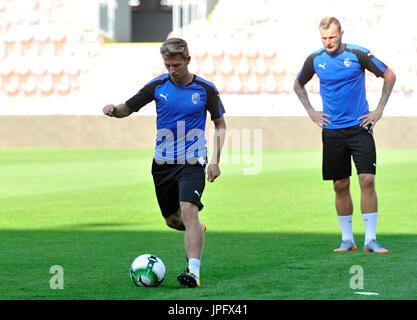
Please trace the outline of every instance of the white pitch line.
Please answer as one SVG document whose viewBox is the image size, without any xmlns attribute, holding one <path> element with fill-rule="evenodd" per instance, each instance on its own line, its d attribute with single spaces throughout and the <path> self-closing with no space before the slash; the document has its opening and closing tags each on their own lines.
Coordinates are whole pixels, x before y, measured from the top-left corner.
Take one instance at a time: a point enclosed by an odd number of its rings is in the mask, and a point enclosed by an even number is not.
<svg viewBox="0 0 417 320">
<path fill-rule="evenodd" d="M 379 293 L 373 292 L 355 292 L 355 294 L 364 295 L 379 295 Z"/>
</svg>

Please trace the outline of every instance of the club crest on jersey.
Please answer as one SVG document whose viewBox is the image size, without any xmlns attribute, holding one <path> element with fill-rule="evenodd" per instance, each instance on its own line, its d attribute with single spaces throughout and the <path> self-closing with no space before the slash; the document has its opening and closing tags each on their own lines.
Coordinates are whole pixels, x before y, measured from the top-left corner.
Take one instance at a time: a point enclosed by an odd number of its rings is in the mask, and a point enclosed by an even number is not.
<svg viewBox="0 0 417 320">
<path fill-rule="evenodd" d="M 193 104 L 197 104 L 200 100 L 200 94 L 198 93 L 193 93 L 191 98 L 193 103 Z"/>
<path fill-rule="evenodd" d="M 344 60 L 344 64 L 346 67 L 350 67 L 352 64 L 352 60 L 351 62 L 350 58 L 345 58 Z"/>
</svg>

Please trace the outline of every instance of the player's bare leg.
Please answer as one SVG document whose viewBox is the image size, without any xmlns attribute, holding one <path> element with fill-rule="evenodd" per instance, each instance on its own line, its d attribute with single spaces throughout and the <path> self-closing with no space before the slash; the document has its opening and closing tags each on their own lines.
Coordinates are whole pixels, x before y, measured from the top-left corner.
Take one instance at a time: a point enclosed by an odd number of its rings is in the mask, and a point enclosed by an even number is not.
<svg viewBox="0 0 417 320">
<path fill-rule="evenodd" d="M 181 208 L 179 208 L 176 212 L 168 217 L 165 218 L 166 225 L 171 228 L 181 231 L 185 231 L 185 227 L 183 223 L 182 218 Z M 206 230 L 206 225 L 202 222 L 200 222 L 202 228 L 204 233 Z"/>
<path fill-rule="evenodd" d="M 198 207 L 192 203 L 186 202 L 180 202 L 182 217 L 185 228 L 185 233 L 184 242 L 188 259 L 192 258 L 201 259 L 202 252 L 204 239 L 204 233 L 198 217 Z"/>
<path fill-rule="evenodd" d="M 336 209 L 338 216 L 347 216 L 352 215 L 353 211 L 353 204 L 350 192 L 350 181 L 349 177 L 344 179 L 334 181 L 335 201 Z"/>
<path fill-rule="evenodd" d="M 198 207 L 192 203 L 186 202 L 180 202 L 182 218 L 185 228 L 184 244 L 189 263 L 187 272 L 180 274 L 177 278 L 181 284 L 191 287 L 200 286 L 200 263 L 204 241 L 204 233 L 203 228 L 198 219 Z"/>
<path fill-rule="evenodd" d="M 375 175 L 371 174 L 359 174 L 359 181 L 361 189 L 361 204 L 362 216 L 364 221 L 365 227 L 365 236 L 364 251 L 369 252 L 384 253 L 388 253 L 388 250 L 382 247 L 376 239 L 376 230 L 378 211 L 378 204 L 377 195 L 375 189 Z"/>
<path fill-rule="evenodd" d="M 183 223 L 181 211 L 181 208 L 179 208 L 175 213 L 165 218 L 165 221 L 168 227 L 181 231 L 185 231 L 185 227 Z"/>
<path fill-rule="evenodd" d="M 378 211 L 378 204 L 377 195 L 375 189 L 375 176 L 372 174 L 359 174 L 359 181 L 361 189 L 361 209 L 363 214 L 369 213 L 373 213 Z"/>
<path fill-rule="evenodd" d="M 334 184 L 335 198 L 335 203 L 342 234 L 342 241 L 340 247 L 334 250 L 334 252 L 339 252 L 354 251 L 357 249 L 353 238 L 352 225 L 353 204 L 350 192 L 350 178 L 344 178 L 346 179 L 335 180 L 333 186 Z"/>
</svg>

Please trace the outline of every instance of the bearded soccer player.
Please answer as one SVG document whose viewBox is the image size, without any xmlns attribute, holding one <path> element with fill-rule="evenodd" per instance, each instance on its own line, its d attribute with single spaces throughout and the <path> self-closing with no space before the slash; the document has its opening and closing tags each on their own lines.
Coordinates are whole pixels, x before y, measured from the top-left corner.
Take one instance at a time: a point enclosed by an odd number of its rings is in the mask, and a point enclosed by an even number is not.
<svg viewBox="0 0 417 320">
<path fill-rule="evenodd" d="M 352 222 L 353 206 L 350 190 L 351 162 L 352 157 L 357 170 L 361 192 L 361 208 L 365 229 L 364 252 L 388 253 L 387 249 L 381 246 L 376 237 L 376 230 L 378 211 L 378 202 L 375 187 L 376 161 L 376 151 L 373 132 L 376 123 L 381 118 L 396 79 L 394 72 L 372 54 L 368 49 L 355 45 L 342 43 L 343 32 L 340 23 L 335 17 L 326 17 L 320 22 L 319 29 L 321 38 L 324 48 L 312 53 L 306 60 L 294 83 L 294 90 L 313 122 L 322 128 L 323 156 L 323 164 L 322 171 L 324 180 L 332 180 L 335 193 L 335 203 L 342 234 L 341 246 L 333 251 L 338 252 L 344 252 L 357 250 L 352 231 Z M 381 97 L 375 111 L 369 111 L 365 88 L 365 69 L 384 79 Z M 310 102 L 305 86 L 315 73 L 320 80 L 320 93 L 323 103 L 323 112 L 315 110 Z"/>
<path fill-rule="evenodd" d="M 125 102 L 116 106 L 111 104 L 104 107 L 103 112 L 107 116 L 119 118 L 127 117 L 152 101 L 156 101 L 157 123 L 157 131 L 156 144 L 152 168 L 152 172 L 158 204 L 167 225 L 177 230 L 185 231 L 184 242 L 188 266 L 186 272 L 179 274 L 177 278 L 182 285 L 189 287 L 200 287 L 200 268 L 204 239 L 205 224 L 199 222 L 199 212 L 204 208 L 201 199 L 205 185 L 205 170 L 207 162 L 207 152 L 205 134 L 205 130 L 207 111 L 211 114 L 211 119 L 214 123 L 215 131 L 215 136 L 213 157 L 207 167 L 207 180 L 212 183 L 221 173 L 219 166 L 220 154 L 224 140 L 226 125 L 223 115 L 225 111 L 217 89 L 215 85 L 189 72 L 188 67 L 191 58 L 189 54 L 187 43 L 183 39 L 171 38 L 164 42 L 160 50 L 164 64 L 168 72 L 150 81 L 131 98 Z"/>
</svg>

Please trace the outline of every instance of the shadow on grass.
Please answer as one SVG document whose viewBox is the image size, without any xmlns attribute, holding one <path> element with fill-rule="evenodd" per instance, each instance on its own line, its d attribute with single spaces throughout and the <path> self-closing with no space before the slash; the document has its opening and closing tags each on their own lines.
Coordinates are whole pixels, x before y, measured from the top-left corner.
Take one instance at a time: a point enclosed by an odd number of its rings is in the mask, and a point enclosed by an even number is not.
<svg viewBox="0 0 417 320">
<path fill-rule="evenodd" d="M 379 235 L 379 241 L 390 250 L 389 254 L 366 253 L 362 251 L 363 234 L 357 235 L 358 251 L 338 254 L 331 251 L 339 245 L 340 234 L 284 233 L 247 233 L 207 232 L 201 269 L 202 287 L 197 289 L 182 288 L 176 281 L 176 275 L 185 270 L 186 264 L 182 233 L 168 229 L 160 232 L 140 232 L 87 230 L 88 226 L 80 225 L 78 230 L 0 230 L 0 299 L 49 299 L 168 300 L 215 299 L 226 300 L 349 299 L 416 299 L 417 287 L 415 263 L 417 259 L 417 237 L 413 235 Z M 129 279 L 129 267 L 134 258 L 142 253 L 154 253 L 164 261 L 167 271 L 163 284 L 157 288 L 136 288 Z M 48 282 L 55 275 L 49 271 L 52 265 L 61 265 L 64 271 L 64 290 L 52 290 Z M 356 265 L 363 269 L 363 288 L 351 288 L 351 280 L 356 274 L 350 273 L 351 267 Z M 369 291 L 379 293 L 374 296 L 360 296 L 354 292 Z M 94 225 L 89 227 L 98 228 L 105 225 Z"/>
</svg>

